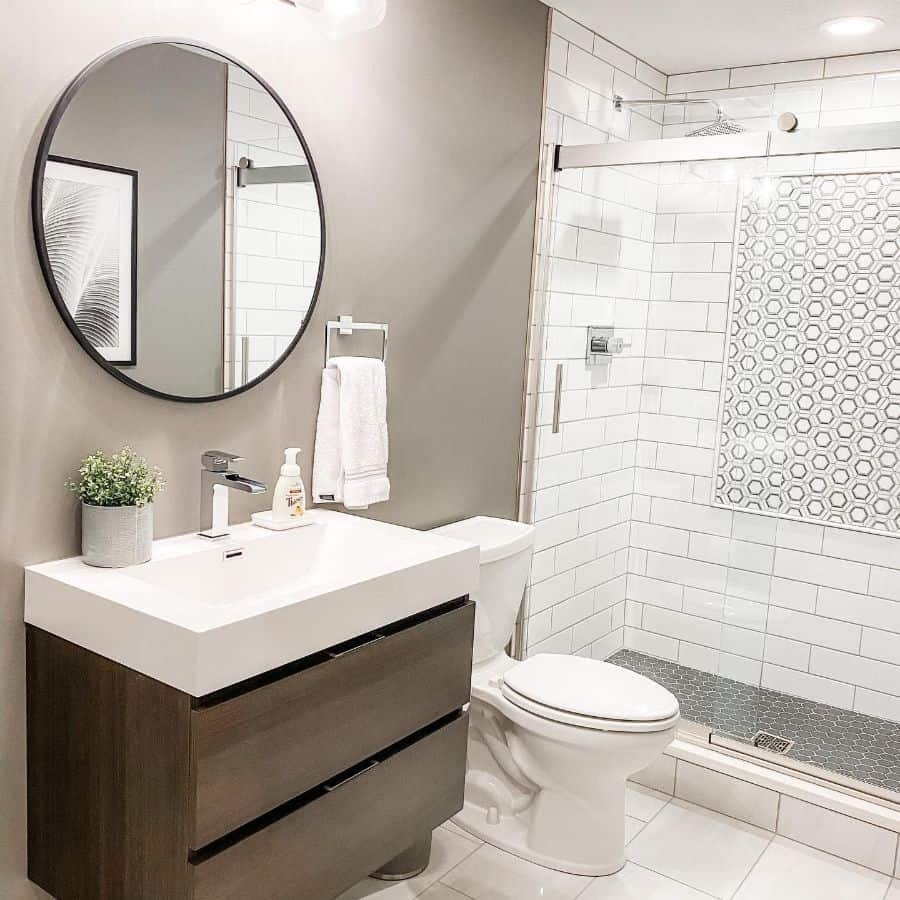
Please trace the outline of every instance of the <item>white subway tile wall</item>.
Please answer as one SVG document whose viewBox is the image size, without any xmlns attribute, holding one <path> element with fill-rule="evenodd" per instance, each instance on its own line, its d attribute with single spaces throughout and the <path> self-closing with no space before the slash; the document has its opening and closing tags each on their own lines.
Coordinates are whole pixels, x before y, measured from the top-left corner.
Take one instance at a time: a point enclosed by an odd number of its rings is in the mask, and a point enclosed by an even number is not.
<svg viewBox="0 0 900 900">
<path fill-rule="evenodd" d="M 538 545 L 525 607 L 527 653 L 548 650 L 604 657 L 626 647 L 732 678 L 900 722 L 900 539 L 711 506 L 738 192 L 741 177 L 777 172 L 843 171 L 898 165 L 897 154 L 869 153 L 813 159 L 721 161 L 565 171 L 557 176 L 550 221 L 540 225 L 548 237 L 549 289 L 536 295 L 528 400 L 534 426 L 526 429 L 522 508 L 538 527 Z M 900 117 L 900 99 L 890 92 L 900 61 L 896 53 L 672 76 L 665 89 L 669 95 L 712 92 L 750 127 L 770 127 L 772 113 L 793 109 L 803 125 L 838 124 L 830 113 L 852 110 L 858 121 Z M 609 104 L 609 83 L 649 97 L 662 92 L 663 80 L 630 55 L 556 12 L 553 18 L 545 141 L 609 141 L 680 135 L 705 117 L 664 125 L 638 112 L 618 117 Z M 633 345 L 607 369 L 585 369 L 586 325 L 611 325 Z M 564 363 L 561 434 L 551 434 L 556 363 Z M 640 91 L 627 79 L 643 79 Z"/>
<path fill-rule="evenodd" d="M 703 96 L 717 100 L 728 114 L 750 130 L 767 130 L 772 127 L 774 117 L 788 111 L 796 113 L 802 128 L 884 122 L 900 120 L 900 50 L 861 55 L 671 75 L 666 89 L 668 96 L 675 98 Z M 713 121 L 715 113 L 711 106 L 691 106 L 686 108 L 672 107 L 666 109 L 663 132 L 665 137 L 679 137 L 703 124 Z"/>
<path fill-rule="evenodd" d="M 539 531 L 526 602 L 526 644 L 528 652 L 551 651 L 607 657 L 624 645 L 625 598 L 643 363 L 643 347 L 649 302 L 657 190 L 655 171 L 609 169 L 579 171 L 559 178 L 540 228 L 546 238 L 547 286 L 536 295 L 528 401 L 534 424 L 526 430 L 522 506 Z M 545 144 L 660 138 L 662 122 L 641 111 L 614 112 L 613 94 L 636 98 L 664 95 L 666 76 L 555 11 L 549 47 L 545 126 Z M 606 370 L 585 367 L 586 327 L 612 325 L 632 346 Z M 556 364 L 564 365 L 559 434 L 552 434 Z"/>
<path fill-rule="evenodd" d="M 317 197 L 313 183 L 255 185 L 239 188 L 235 199 L 233 181 L 229 178 L 226 211 L 226 311 L 225 358 L 230 386 L 240 384 L 243 361 L 243 337 L 249 338 L 248 377 L 252 379 L 266 370 L 288 347 L 307 314 L 317 280 L 320 257 L 320 217 Z M 303 149 L 280 108 L 264 90 L 240 68 L 229 65 L 226 155 L 228 166 L 235 166 L 242 156 L 251 158 L 256 166 L 303 165 L 306 161 Z M 231 329 L 231 304 L 234 303 L 234 342 Z"/>
</svg>

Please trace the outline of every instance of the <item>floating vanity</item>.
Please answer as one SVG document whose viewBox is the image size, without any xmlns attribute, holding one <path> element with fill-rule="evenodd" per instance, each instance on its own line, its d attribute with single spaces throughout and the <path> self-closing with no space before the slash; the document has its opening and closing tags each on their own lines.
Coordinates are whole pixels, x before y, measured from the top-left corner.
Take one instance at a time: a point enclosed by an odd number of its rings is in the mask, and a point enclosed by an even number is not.
<svg viewBox="0 0 900 900">
<path fill-rule="evenodd" d="M 248 525 L 235 527 L 228 542 L 215 545 L 191 535 L 156 542 L 151 564 L 122 570 L 91 569 L 75 558 L 26 569 L 29 878 L 60 900 L 327 900 L 389 862 L 462 808 L 475 605 L 468 598 L 478 584 L 479 549 L 447 538 L 333 512 L 314 511 L 311 526 L 277 534 Z"/>
</svg>

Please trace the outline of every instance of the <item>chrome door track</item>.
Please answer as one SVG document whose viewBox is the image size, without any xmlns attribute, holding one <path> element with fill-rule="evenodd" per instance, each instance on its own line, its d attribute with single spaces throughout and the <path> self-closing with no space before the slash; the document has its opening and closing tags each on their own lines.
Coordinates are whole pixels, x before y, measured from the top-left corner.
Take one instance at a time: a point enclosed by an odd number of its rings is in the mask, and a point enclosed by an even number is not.
<svg viewBox="0 0 900 900">
<path fill-rule="evenodd" d="M 787 756 L 782 752 L 774 752 L 708 730 L 708 741 L 709 745 L 725 750 L 732 754 L 750 759 L 769 768 L 783 772 L 826 787 L 837 788 L 866 800 L 872 801 L 900 813 L 900 793 L 876 786 Z M 689 740 L 697 744 L 696 730 L 692 729 L 690 735 L 684 735 Z"/>
</svg>

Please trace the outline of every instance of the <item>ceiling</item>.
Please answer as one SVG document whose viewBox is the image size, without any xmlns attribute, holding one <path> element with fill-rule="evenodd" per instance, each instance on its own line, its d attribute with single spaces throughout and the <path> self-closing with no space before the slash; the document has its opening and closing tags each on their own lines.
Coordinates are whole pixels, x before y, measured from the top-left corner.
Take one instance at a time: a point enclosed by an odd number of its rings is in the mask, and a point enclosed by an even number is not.
<svg viewBox="0 0 900 900">
<path fill-rule="evenodd" d="M 900 0 L 717 0 L 548 0 L 543 0 L 669 75 L 708 69 L 834 56 L 900 48 Z M 822 32 L 819 28 L 824 21 L 844 16 L 873 16 L 885 20 L 885 28 L 863 37 L 837 39 Z"/>
</svg>

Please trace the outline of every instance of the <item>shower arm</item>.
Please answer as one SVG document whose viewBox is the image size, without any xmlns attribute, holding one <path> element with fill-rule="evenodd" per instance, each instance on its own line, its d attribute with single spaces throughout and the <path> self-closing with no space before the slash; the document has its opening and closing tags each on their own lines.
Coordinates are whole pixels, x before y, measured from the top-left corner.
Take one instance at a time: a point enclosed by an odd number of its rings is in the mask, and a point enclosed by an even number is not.
<svg viewBox="0 0 900 900">
<path fill-rule="evenodd" d="M 723 109 L 717 101 L 706 98 L 697 98 L 679 99 L 669 98 L 626 100 L 620 95 L 614 95 L 613 102 L 615 111 L 621 112 L 626 108 L 659 105 L 692 105 L 703 104 L 712 106 L 716 112 L 717 118 L 722 119 L 726 116 Z"/>
</svg>

